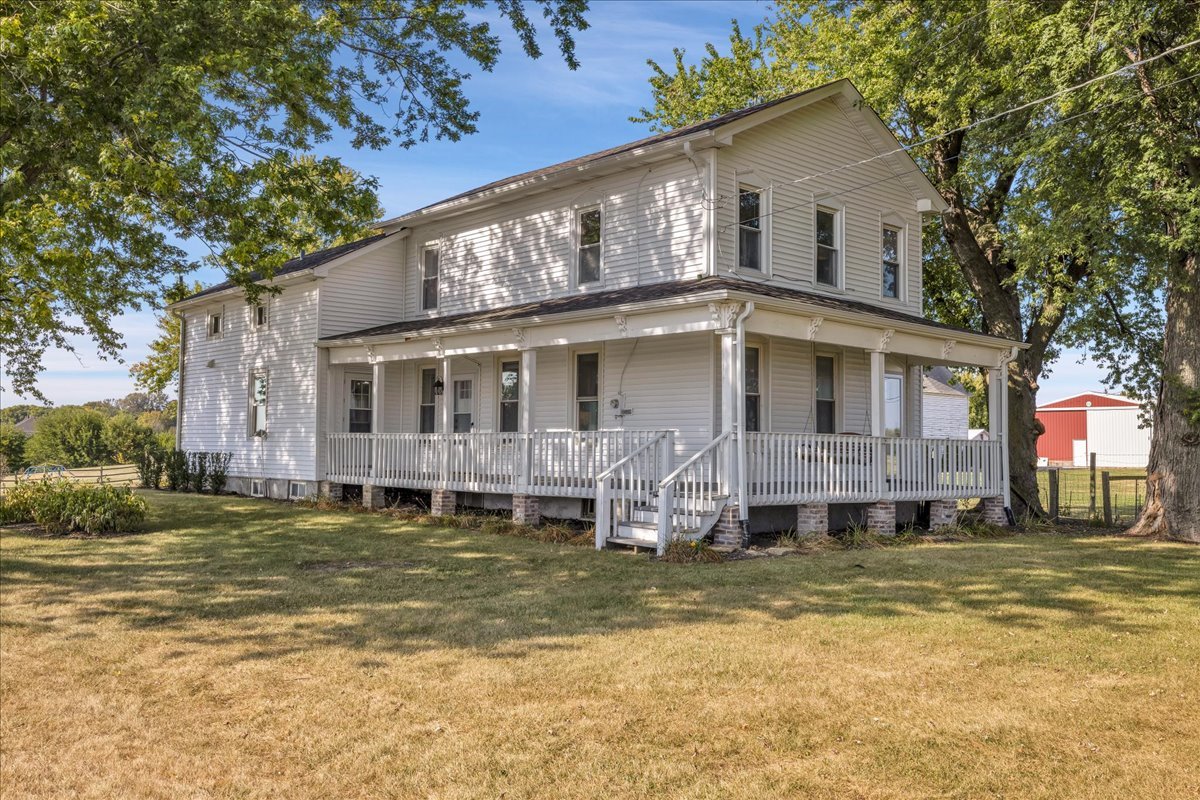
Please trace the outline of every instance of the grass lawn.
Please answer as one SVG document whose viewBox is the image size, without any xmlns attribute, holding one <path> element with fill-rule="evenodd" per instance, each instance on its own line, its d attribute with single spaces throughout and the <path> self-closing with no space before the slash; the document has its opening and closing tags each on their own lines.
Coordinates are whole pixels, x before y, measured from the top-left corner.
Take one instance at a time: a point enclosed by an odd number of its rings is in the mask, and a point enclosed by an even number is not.
<svg viewBox="0 0 1200 800">
<path fill-rule="evenodd" d="M 148 534 L 99 540 L 45 539 L 10 530 L 0 532 L 0 793 L 6 797 L 177 798 L 505 797 L 510 798 L 1042 797 L 1179 798 L 1200 796 L 1200 547 L 1090 536 L 1032 536 L 689 566 L 500 536 L 401 524 L 384 516 L 303 510 L 268 501 L 154 494 Z"/>
<path fill-rule="evenodd" d="M 1096 512 L 1099 517 L 1103 510 L 1102 478 L 1100 473 L 1107 471 L 1115 478 L 1119 476 L 1132 476 L 1140 479 L 1136 481 L 1113 481 L 1110 486 L 1114 523 L 1128 525 L 1135 521 L 1146 500 L 1146 468 L 1098 468 L 1096 479 Z M 1086 519 L 1088 515 L 1090 496 L 1090 470 L 1086 468 L 1059 468 L 1060 515 L 1067 518 Z M 1044 506 L 1049 505 L 1049 475 L 1045 468 L 1038 471 L 1039 494 Z"/>
</svg>

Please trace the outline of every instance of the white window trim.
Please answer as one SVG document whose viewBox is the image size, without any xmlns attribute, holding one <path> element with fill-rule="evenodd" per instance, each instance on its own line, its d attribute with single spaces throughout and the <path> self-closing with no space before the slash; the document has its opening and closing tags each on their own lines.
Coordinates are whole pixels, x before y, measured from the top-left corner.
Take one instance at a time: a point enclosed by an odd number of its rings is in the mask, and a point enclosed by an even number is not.
<svg viewBox="0 0 1200 800">
<path fill-rule="evenodd" d="M 249 496 L 259 498 L 266 497 L 266 480 L 259 478 L 251 478 L 249 485 Z"/>
<path fill-rule="evenodd" d="M 213 339 L 218 339 L 223 338 L 226 329 L 225 322 L 225 310 L 223 305 L 215 311 L 211 309 L 206 312 L 205 326 L 206 334 L 206 338 Z M 219 319 L 219 330 L 216 334 L 212 332 L 212 321 L 214 317 Z"/>
<path fill-rule="evenodd" d="M 768 186 L 763 185 L 761 181 L 748 179 L 752 174 L 738 173 L 736 183 L 739 202 L 735 203 L 734 231 L 734 258 L 731 271 L 740 277 L 751 279 L 769 279 L 772 275 L 772 222 L 771 203 L 772 193 Z M 744 191 L 753 191 L 759 193 L 759 222 L 760 270 L 741 270 L 740 265 L 741 230 L 740 213 L 740 194 Z"/>
<path fill-rule="evenodd" d="M 817 422 L 816 404 L 817 400 L 817 384 L 816 361 L 818 357 L 832 359 L 833 367 L 834 408 L 833 435 L 845 430 L 844 418 L 845 410 L 843 383 L 844 374 L 841 353 L 835 350 L 813 349 L 811 367 L 812 406 L 811 410 L 812 418 L 811 431 L 816 434 Z"/>
<path fill-rule="evenodd" d="M 366 409 L 355 409 L 353 402 L 353 386 L 355 382 L 365 382 L 372 385 L 372 389 L 368 396 L 369 401 L 372 405 L 370 409 L 371 413 L 372 433 L 375 433 L 374 426 L 375 419 L 374 408 L 375 395 L 374 390 L 374 373 L 366 372 L 346 371 L 344 375 L 343 420 L 342 430 L 350 433 L 350 418 L 352 410 L 368 410 Z"/>
<path fill-rule="evenodd" d="M 771 404 L 770 399 L 771 392 L 769 362 L 770 364 L 769 347 L 769 339 L 752 336 L 747 338 L 743 348 L 756 348 L 759 352 L 759 432 L 768 432 L 772 430 L 772 421 L 770 415 Z M 743 371 L 742 384 L 743 394 L 748 396 L 746 389 L 744 376 L 745 362 L 741 365 Z"/>
<path fill-rule="evenodd" d="M 426 364 L 417 366 L 416 387 L 416 418 L 414 422 L 414 430 L 420 433 L 438 433 L 441 420 L 441 414 L 439 414 L 439 396 L 434 392 L 432 404 L 425 404 L 422 396 L 423 378 L 426 371 L 434 372 L 434 383 L 441 377 L 439 366 Z M 428 405 L 433 407 L 433 418 L 432 431 L 421 431 L 421 419 L 422 409 Z M 445 393 L 440 400 L 445 400 Z M 448 389 L 444 385 L 443 392 Z"/>
<path fill-rule="evenodd" d="M 900 380 L 900 392 L 899 397 L 900 407 L 899 416 L 900 426 L 895 438 L 902 438 L 906 436 L 907 390 L 907 378 L 904 371 L 885 367 L 884 376 L 884 385 L 885 393 L 883 405 L 885 417 L 881 427 L 884 432 L 884 437 L 889 436 L 886 426 L 887 422 L 886 415 L 886 386 L 888 378 Z"/>
<path fill-rule="evenodd" d="M 878 239 L 879 243 L 879 294 L 881 300 L 888 302 L 902 304 L 907 303 L 907 274 L 908 270 L 907 251 L 909 231 L 909 226 L 897 214 L 882 214 L 880 217 Z M 883 267 L 882 256 L 883 236 L 885 228 L 890 228 L 898 231 L 898 241 L 897 246 L 899 262 L 897 277 L 897 296 L 893 297 L 883 294 L 883 288 L 882 271 Z"/>
<path fill-rule="evenodd" d="M 442 307 L 441 299 L 445 273 L 445 249 L 440 241 L 432 241 L 424 244 L 419 248 L 419 261 L 418 268 L 419 278 L 417 290 L 418 308 L 418 313 L 425 315 L 436 314 Z M 426 254 L 430 251 L 438 252 L 438 267 L 436 299 L 436 305 L 432 307 L 425 306 L 426 263 Z"/>
<path fill-rule="evenodd" d="M 297 501 L 305 499 L 308 497 L 308 488 L 306 483 L 302 481 L 289 481 L 287 493 L 287 498 L 291 501 Z M 293 489 L 298 486 L 302 488 L 302 493 L 298 495 L 294 494 Z"/>
<path fill-rule="evenodd" d="M 250 369 L 248 382 L 247 435 L 249 439 L 255 440 L 257 431 L 255 426 L 257 405 L 255 395 L 255 383 L 260 376 L 264 379 L 266 386 L 266 396 L 263 402 L 265 420 L 269 413 L 270 391 L 270 383 L 269 370 L 262 368 Z"/>
<path fill-rule="evenodd" d="M 813 241 L 813 262 L 812 285 L 816 288 L 827 291 L 845 292 L 846 269 L 845 206 L 822 203 L 819 197 L 815 200 L 813 212 L 811 216 Z M 818 280 L 818 256 L 820 246 L 817 241 L 817 211 L 832 213 L 834 217 L 835 249 L 837 253 L 836 279 L 834 284 L 828 284 Z"/>
<path fill-rule="evenodd" d="M 572 207 L 571 228 L 571 252 L 570 285 L 573 290 L 583 292 L 600 290 L 604 287 L 606 278 L 606 254 L 608 234 L 606 225 L 607 217 L 604 201 L 577 204 Z M 583 213 L 595 210 L 600 212 L 600 233 L 599 280 L 583 283 L 579 281 L 581 232 L 580 218 Z"/>
<path fill-rule="evenodd" d="M 503 364 L 507 362 L 516 362 L 517 366 L 517 431 L 520 431 L 521 423 L 523 398 L 520 393 L 522 361 L 520 354 L 516 353 L 510 357 L 509 355 L 499 355 L 496 360 L 495 392 L 496 398 L 495 419 L 493 428 L 497 432 L 501 432 L 502 418 L 502 410 L 504 403 L 502 392 Z"/>
<path fill-rule="evenodd" d="M 577 392 L 578 388 L 578 356 L 595 353 L 598 357 L 597 370 L 597 430 L 605 430 L 604 371 L 605 358 L 603 345 L 599 347 L 578 347 L 570 350 L 569 379 L 569 412 L 568 421 L 570 430 L 578 432 L 578 414 L 579 400 Z"/>
<path fill-rule="evenodd" d="M 251 307 L 251 325 L 253 329 L 258 330 L 269 329 L 271 317 L 271 305 L 269 297 L 265 297 Z M 259 308 L 264 309 L 265 315 L 265 320 L 260 324 L 258 321 L 258 312 Z"/>
</svg>

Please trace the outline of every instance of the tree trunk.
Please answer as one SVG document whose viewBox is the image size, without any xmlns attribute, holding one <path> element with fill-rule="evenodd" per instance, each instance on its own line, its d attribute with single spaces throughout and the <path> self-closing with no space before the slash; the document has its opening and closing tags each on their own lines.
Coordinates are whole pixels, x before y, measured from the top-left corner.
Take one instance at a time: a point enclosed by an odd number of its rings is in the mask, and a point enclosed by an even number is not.
<svg viewBox="0 0 1200 800">
<path fill-rule="evenodd" d="M 1195 414 L 1200 398 L 1200 253 L 1188 252 L 1181 259 L 1177 274 L 1168 286 L 1165 306 L 1167 319 L 1164 341 L 1164 369 L 1162 390 L 1156 406 L 1148 472 L 1147 504 L 1140 519 L 1128 532 L 1135 535 L 1160 535 L 1200 544 L 1200 426 L 1189 420 L 1189 412 Z"/>
<path fill-rule="evenodd" d="M 1041 372 L 1043 360 L 1040 354 L 1032 349 L 1020 351 L 1010 364 L 1008 374 L 1008 417 L 1007 421 L 1010 482 L 1012 510 L 1018 520 L 1030 517 L 1046 517 L 1040 500 L 1037 477 L 1037 440 L 1045 429 L 1035 417 L 1038 385 L 1037 379 Z"/>
</svg>

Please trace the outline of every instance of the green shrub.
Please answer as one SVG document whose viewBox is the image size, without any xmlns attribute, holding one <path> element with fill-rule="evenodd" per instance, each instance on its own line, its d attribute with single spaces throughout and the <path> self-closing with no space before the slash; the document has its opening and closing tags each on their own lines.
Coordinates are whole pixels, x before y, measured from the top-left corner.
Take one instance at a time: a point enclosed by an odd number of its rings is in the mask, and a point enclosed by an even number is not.
<svg viewBox="0 0 1200 800">
<path fill-rule="evenodd" d="M 22 482 L 6 493 L 0 505 L 0 518 L 7 524 L 22 522 L 36 523 L 49 533 L 62 534 L 76 532 L 90 534 L 134 531 L 144 522 L 148 507 L 146 501 L 132 492 L 128 487 L 98 484 L 77 484 L 64 480 Z"/>
<path fill-rule="evenodd" d="M 187 454 L 181 450 L 171 450 L 165 454 L 164 470 L 168 491 L 181 491 L 186 489 L 189 481 L 188 461 Z"/>
<path fill-rule="evenodd" d="M 212 452 L 207 454 L 209 488 L 214 495 L 220 494 L 228 483 L 228 470 L 233 454 L 229 452 Z"/>
<path fill-rule="evenodd" d="M 166 466 L 166 454 L 153 445 L 144 450 L 134 460 L 142 487 L 156 489 L 160 486 Z"/>
<path fill-rule="evenodd" d="M 14 425 L 0 424 L 0 474 L 13 473 L 19 473 L 29 465 L 26 455 L 27 436 Z"/>
<path fill-rule="evenodd" d="M 155 442 L 155 435 L 152 429 L 139 423 L 135 417 L 128 413 L 120 413 L 105 421 L 104 439 L 115 463 L 135 463 L 142 453 Z"/>
<path fill-rule="evenodd" d="M 208 483 L 208 466 L 209 462 L 207 452 L 197 452 L 187 453 L 188 475 L 187 487 L 191 492 L 202 493 Z"/>
<path fill-rule="evenodd" d="M 26 456 L 30 463 L 43 463 L 60 464 L 70 469 L 112 463 L 112 452 L 105 435 L 107 417 L 100 412 L 79 407 L 64 407 L 52 410 L 39 417 L 36 431 L 26 444 Z"/>
</svg>

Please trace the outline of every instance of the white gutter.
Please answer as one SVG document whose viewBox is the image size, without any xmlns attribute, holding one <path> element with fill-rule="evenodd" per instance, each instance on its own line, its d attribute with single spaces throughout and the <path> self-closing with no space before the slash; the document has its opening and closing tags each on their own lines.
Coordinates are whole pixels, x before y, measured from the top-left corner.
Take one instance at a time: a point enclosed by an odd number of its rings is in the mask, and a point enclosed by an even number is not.
<svg viewBox="0 0 1200 800">
<path fill-rule="evenodd" d="M 746 522 L 749 518 L 748 504 L 744 502 L 746 497 L 746 443 L 744 434 L 745 430 L 746 402 L 745 371 L 745 322 L 755 309 L 755 302 L 748 301 L 735 320 L 735 328 L 736 354 L 735 359 L 737 372 L 735 385 L 740 389 L 737 400 L 737 436 L 738 482 L 737 497 L 740 521 Z"/>
</svg>

